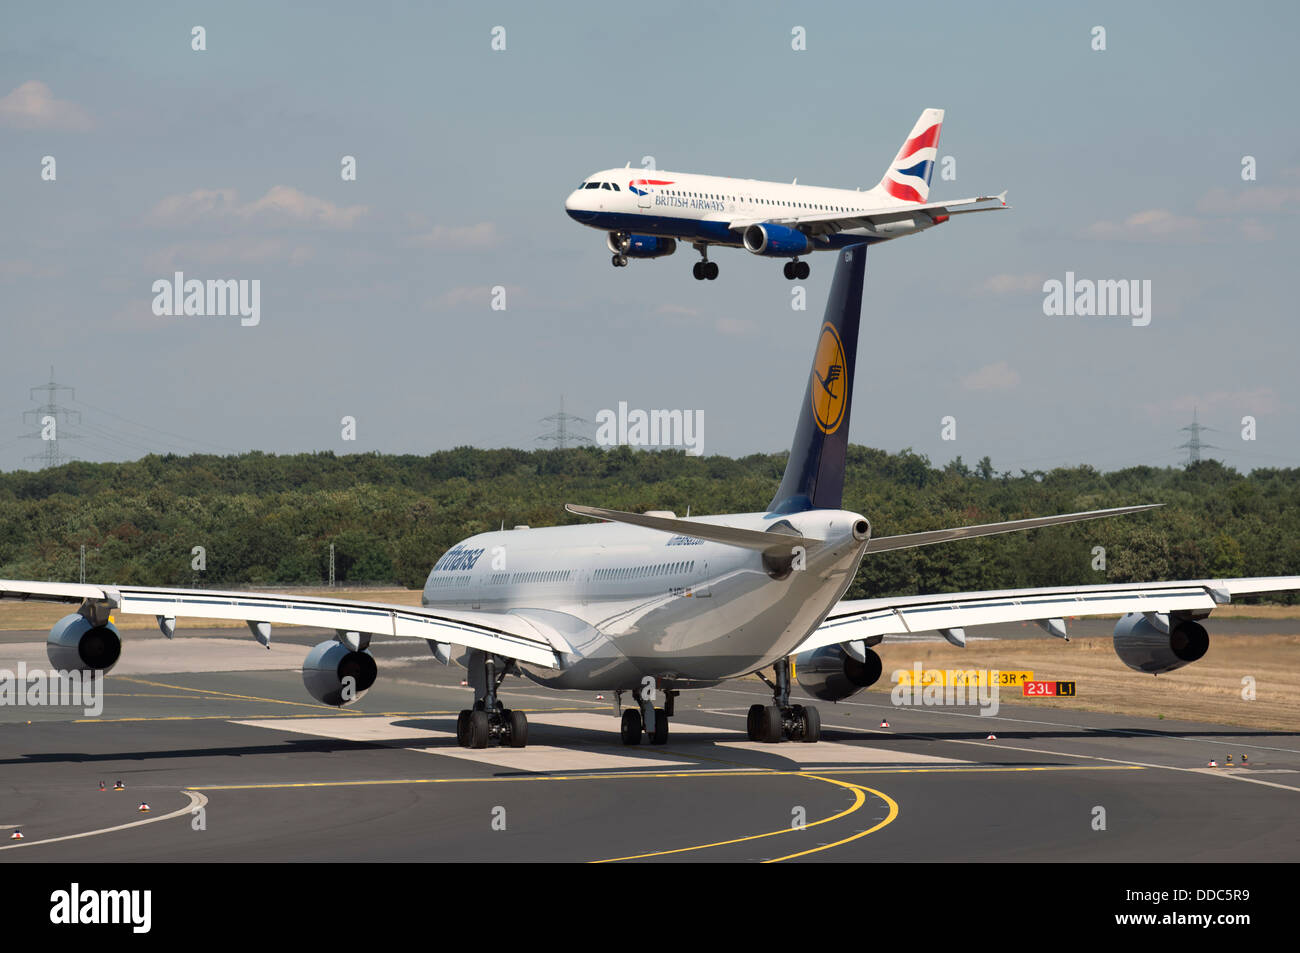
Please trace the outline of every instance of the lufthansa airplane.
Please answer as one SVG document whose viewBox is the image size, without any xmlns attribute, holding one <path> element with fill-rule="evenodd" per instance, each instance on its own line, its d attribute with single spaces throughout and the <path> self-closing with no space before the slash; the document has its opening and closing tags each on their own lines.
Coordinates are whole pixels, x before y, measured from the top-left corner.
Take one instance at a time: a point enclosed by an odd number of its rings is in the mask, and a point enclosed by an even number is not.
<svg viewBox="0 0 1300 953">
<path fill-rule="evenodd" d="M 877 186 L 867 191 L 779 183 L 652 170 L 612 169 L 593 174 L 568 196 L 564 205 L 569 216 L 583 225 L 608 232 L 607 241 L 615 268 L 626 266 L 630 258 L 657 258 L 675 253 L 677 241 L 689 242 L 702 258 L 692 269 L 696 280 L 716 280 L 719 266 L 708 259 L 709 246 L 742 247 L 756 255 L 788 259 L 783 269 L 786 279 L 808 279 L 811 267 L 799 257 L 820 250 L 837 250 L 853 244 L 871 244 L 916 233 L 946 222 L 953 215 L 1004 208 L 1006 193 L 937 203 L 927 203 L 944 111 L 925 109 Z"/>
<path fill-rule="evenodd" d="M 114 615 L 154 615 L 163 634 L 173 638 L 179 617 L 246 620 L 254 639 L 269 645 L 272 624 L 325 627 L 338 634 L 309 650 L 302 669 L 306 690 L 320 702 L 339 706 L 358 699 L 376 681 L 377 665 L 367 647 L 372 636 L 422 638 L 438 661 L 465 664 L 476 701 L 458 716 L 457 739 L 464 747 L 525 746 L 529 727 L 523 712 L 506 708 L 500 693 L 506 676 L 522 675 L 551 688 L 615 693 L 624 744 L 665 743 L 677 693 L 756 673 L 772 688 L 771 702 L 749 710 L 748 731 L 751 740 L 816 742 L 821 735 L 818 708 L 792 698 L 792 678 L 814 698 L 835 703 L 878 681 L 883 664 L 872 648 L 888 635 L 933 630 L 963 646 L 966 626 L 1036 620 L 1047 632 L 1066 639 L 1065 616 L 1123 614 L 1113 633 L 1118 658 L 1138 672 L 1169 673 L 1205 655 L 1209 638 L 1200 621 L 1238 594 L 1300 589 L 1300 576 L 1100 585 L 841 600 L 862 561 L 882 552 L 1135 512 L 1150 507 L 1134 506 L 874 538 L 867 517 L 844 508 L 842 497 L 867 248 L 857 245 L 841 250 L 823 322 L 818 331 L 787 468 L 771 501 L 762 512 L 685 518 L 663 511 L 633 513 L 569 504 L 568 511 L 600 522 L 484 533 L 459 542 L 432 566 L 419 608 L 307 596 L 0 580 L 0 598 L 65 602 L 79 607 L 53 626 L 46 643 L 55 670 L 109 670 L 122 653 Z"/>
</svg>

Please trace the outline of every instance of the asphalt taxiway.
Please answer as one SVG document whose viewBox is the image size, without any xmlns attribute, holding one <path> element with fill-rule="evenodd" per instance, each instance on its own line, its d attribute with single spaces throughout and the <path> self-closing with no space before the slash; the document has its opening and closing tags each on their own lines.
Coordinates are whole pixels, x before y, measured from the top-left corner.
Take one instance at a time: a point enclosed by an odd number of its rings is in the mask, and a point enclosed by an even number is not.
<svg viewBox="0 0 1300 953">
<path fill-rule="evenodd" d="M 353 709 L 342 712 L 314 703 L 302 686 L 298 665 L 321 633 L 279 630 L 269 653 L 234 629 L 192 633 L 171 643 L 131 632 L 97 718 L 69 708 L 0 708 L 0 836 L 21 827 L 23 841 L 0 840 L 0 864 L 27 861 L 926 861 L 1294 861 L 1300 858 L 1300 734 L 1016 706 L 989 718 L 970 708 L 895 708 L 885 691 L 867 691 L 840 705 L 821 704 L 824 739 L 819 745 L 750 743 L 744 736 L 745 709 L 769 696 L 750 679 L 681 695 L 667 746 L 621 746 L 610 697 L 549 691 L 523 679 L 506 679 L 503 700 L 530 713 L 530 744 L 524 749 L 465 750 L 454 743 L 455 715 L 470 699 L 460 668 L 440 666 L 415 640 L 378 640 L 379 682 Z M 0 635 L 0 667 L 43 661 L 42 633 Z"/>
</svg>

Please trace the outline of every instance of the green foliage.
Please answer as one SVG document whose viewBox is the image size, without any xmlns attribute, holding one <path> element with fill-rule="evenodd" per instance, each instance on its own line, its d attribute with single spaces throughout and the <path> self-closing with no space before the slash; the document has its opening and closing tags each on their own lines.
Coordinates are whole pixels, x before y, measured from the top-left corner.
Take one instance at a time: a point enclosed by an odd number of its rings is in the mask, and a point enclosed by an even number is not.
<svg viewBox="0 0 1300 953">
<path fill-rule="evenodd" d="M 88 547 L 88 578 L 109 583 L 191 586 L 296 585 L 325 582 L 332 543 L 338 582 L 422 584 L 434 561 L 460 538 L 501 526 L 581 522 L 563 511 L 564 502 L 579 502 L 630 510 L 663 509 L 699 514 L 756 511 L 766 506 L 786 464 L 784 454 L 728 458 L 617 449 L 485 450 L 463 447 L 426 456 L 351 455 L 150 456 L 127 464 L 72 463 L 50 471 L 0 473 L 0 577 L 76 580 L 80 545 Z M 884 554 L 866 559 L 848 594 L 854 596 L 1203 577 L 1286 574 L 1300 571 L 1300 469 L 1268 469 L 1242 475 L 1211 460 L 1186 469 L 1139 467 L 1104 474 L 1085 466 L 1047 472 L 997 473 L 987 456 L 972 468 L 958 459 L 941 468 L 908 449 L 898 454 L 852 445 L 848 455 L 844 506 L 867 515 L 877 536 L 1144 502 L 1168 504 L 1149 514 Z M 194 546 L 207 549 L 206 572 L 190 569 Z M 1092 569 L 1095 546 L 1106 548 L 1106 571 Z"/>
</svg>

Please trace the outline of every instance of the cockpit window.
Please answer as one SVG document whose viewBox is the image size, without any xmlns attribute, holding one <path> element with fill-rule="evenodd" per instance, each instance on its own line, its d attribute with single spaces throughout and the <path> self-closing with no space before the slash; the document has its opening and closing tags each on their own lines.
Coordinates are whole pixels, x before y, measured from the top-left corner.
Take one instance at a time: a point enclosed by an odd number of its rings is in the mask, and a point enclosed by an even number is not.
<svg viewBox="0 0 1300 953">
<path fill-rule="evenodd" d="M 622 191 L 617 183 L 613 183 L 611 188 L 615 191 Z"/>
<path fill-rule="evenodd" d="M 605 190 L 612 190 L 611 184 L 607 182 L 601 183 L 601 188 Z"/>
<path fill-rule="evenodd" d="M 600 189 L 600 183 L 595 181 L 586 182 L 585 189 Z"/>
</svg>

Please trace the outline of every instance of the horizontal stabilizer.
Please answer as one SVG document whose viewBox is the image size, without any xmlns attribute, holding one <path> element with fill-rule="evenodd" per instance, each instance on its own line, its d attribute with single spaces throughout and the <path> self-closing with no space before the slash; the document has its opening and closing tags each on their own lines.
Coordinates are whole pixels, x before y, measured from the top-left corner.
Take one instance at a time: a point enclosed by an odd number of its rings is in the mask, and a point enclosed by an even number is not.
<svg viewBox="0 0 1300 953">
<path fill-rule="evenodd" d="M 631 513 L 608 509 L 566 503 L 566 510 L 577 515 L 629 524 L 679 535 L 759 551 L 782 549 L 797 545 L 807 548 L 820 545 L 823 540 L 794 535 L 748 529 L 698 521 Z"/>
<path fill-rule="evenodd" d="M 867 553 L 874 553 L 929 545 L 956 540 L 1029 530 L 1049 526 L 1134 513 L 1156 508 L 1164 504 L 1149 504 L 1060 515 L 962 527 L 871 539 L 867 547 Z"/>
</svg>

